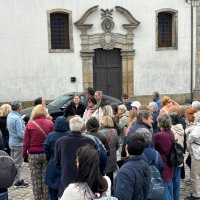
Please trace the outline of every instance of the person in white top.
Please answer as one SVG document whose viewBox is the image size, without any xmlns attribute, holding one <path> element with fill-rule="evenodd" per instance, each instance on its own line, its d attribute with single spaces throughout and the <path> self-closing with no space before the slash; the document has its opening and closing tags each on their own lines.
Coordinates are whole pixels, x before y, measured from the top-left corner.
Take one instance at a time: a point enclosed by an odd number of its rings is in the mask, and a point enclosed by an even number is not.
<svg viewBox="0 0 200 200">
<path fill-rule="evenodd" d="M 99 169 L 99 157 L 98 153 L 93 147 L 89 146 L 85 146 L 78 149 L 76 163 L 77 161 L 77 179 L 76 183 L 69 184 L 67 188 L 65 190 L 60 200 L 89 200 L 101 197 L 107 197 L 111 196 L 111 183 L 110 179 L 106 176 L 102 176 Z"/>
<path fill-rule="evenodd" d="M 192 196 L 191 196 L 186 199 L 200 199 L 200 111 L 199 111 L 194 114 L 195 119 L 194 122 L 195 123 L 194 127 L 189 135 L 188 144 L 188 146 L 187 146 L 191 156 L 191 169 L 190 173 L 191 179 L 191 192 Z"/>
</svg>

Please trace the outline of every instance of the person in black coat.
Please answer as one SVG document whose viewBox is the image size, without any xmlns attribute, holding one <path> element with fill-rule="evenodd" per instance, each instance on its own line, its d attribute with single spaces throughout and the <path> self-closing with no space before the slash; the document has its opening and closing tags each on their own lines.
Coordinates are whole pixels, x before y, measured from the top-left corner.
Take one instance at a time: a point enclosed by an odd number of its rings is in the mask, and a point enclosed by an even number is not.
<svg viewBox="0 0 200 200">
<path fill-rule="evenodd" d="M 95 143 L 93 140 L 88 137 L 81 135 L 81 131 L 85 125 L 83 119 L 78 116 L 76 116 L 71 119 L 70 120 L 69 124 L 70 128 L 70 131 L 67 136 L 62 137 L 56 142 L 55 147 L 55 157 L 54 162 L 55 160 L 56 165 L 61 167 L 61 180 L 60 180 L 58 196 L 61 197 L 63 193 L 65 188 L 71 183 L 75 183 L 77 175 L 76 158 L 76 151 L 81 147 L 86 145 L 90 145 L 96 148 Z"/>
<path fill-rule="evenodd" d="M 68 120 L 69 119 L 74 116 L 76 115 L 80 115 L 78 116 L 83 117 L 84 112 L 86 108 L 82 103 L 80 97 L 78 95 L 74 95 L 73 101 L 67 106 L 64 112 L 64 118 L 65 116 Z"/>
<path fill-rule="evenodd" d="M 0 108 L 0 131 L 2 134 L 2 138 L 4 146 L 4 149 L 3 150 L 10 155 L 10 150 L 8 142 L 9 142 L 9 133 L 7 127 L 7 116 L 10 112 L 11 110 L 11 106 L 8 104 L 3 104 Z"/>
<path fill-rule="evenodd" d="M 57 118 L 56 119 L 54 126 L 55 131 L 54 131 L 51 133 L 49 133 L 44 142 L 44 146 L 45 152 L 48 162 L 45 179 L 45 183 L 48 187 L 49 191 L 49 198 L 52 200 L 58 200 L 58 190 L 60 182 L 60 176 L 61 172 L 60 167 L 56 166 L 54 162 L 54 149 L 56 141 L 60 138 L 67 135 L 69 130 L 69 126 L 68 122 L 65 117 L 61 116 Z"/>
</svg>

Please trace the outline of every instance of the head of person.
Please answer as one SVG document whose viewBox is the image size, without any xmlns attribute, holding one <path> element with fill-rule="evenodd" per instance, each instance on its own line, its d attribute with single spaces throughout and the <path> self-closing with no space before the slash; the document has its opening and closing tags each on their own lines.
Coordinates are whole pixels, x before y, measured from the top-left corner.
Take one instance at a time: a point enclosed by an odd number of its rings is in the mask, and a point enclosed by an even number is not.
<svg viewBox="0 0 200 200">
<path fill-rule="evenodd" d="M 88 89 L 87 87 L 85 91 L 86 97 L 93 96 L 94 96 L 95 92 L 95 91 L 92 87 L 88 87 Z"/>
<path fill-rule="evenodd" d="M 172 124 L 171 119 L 169 115 L 170 114 L 161 114 L 163 115 L 159 115 L 157 120 L 158 122 L 158 127 L 162 130 L 167 131 L 171 130 L 171 128 Z"/>
<path fill-rule="evenodd" d="M 200 111 L 200 102 L 198 101 L 193 101 L 192 104 L 192 108 L 196 109 L 196 110 Z"/>
<path fill-rule="evenodd" d="M 102 91 L 96 91 L 94 95 L 94 96 L 96 100 L 96 101 L 100 101 L 102 99 L 103 95 Z"/>
<path fill-rule="evenodd" d="M 111 118 L 115 115 L 113 115 L 113 110 L 111 106 L 110 105 L 106 105 L 105 107 L 104 105 L 103 111 L 103 115 L 106 116 L 110 116 Z"/>
<path fill-rule="evenodd" d="M 8 104 L 3 104 L 0 108 L 0 117 L 6 117 L 11 111 L 11 106 Z"/>
<path fill-rule="evenodd" d="M 154 91 L 156 92 L 153 92 L 152 99 L 154 100 L 159 98 L 160 96 L 158 91 Z"/>
<path fill-rule="evenodd" d="M 123 104 L 122 104 L 118 106 L 118 114 L 121 115 L 127 111 L 127 109 L 125 105 Z"/>
<path fill-rule="evenodd" d="M 194 114 L 198 111 L 196 109 L 192 108 L 188 108 L 187 110 L 186 108 L 185 115 L 186 119 L 189 123 L 194 122 L 195 116 L 194 118 Z"/>
<path fill-rule="evenodd" d="M 140 133 L 135 132 L 129 136 L 128 137 L 127 141 L 126 148 L 125 147 L 127 157 L 130 156 L 140 156 L 143 152 L 146 146 L 144 135 Z"/>
<path fill-rule="evenodd" d="M 77 184 L 85 182 L 86 183 L 87 183 L 91 190 L 94 192 L 102 193 L 107 190 L 108 186 L 107 182 L 103 177 L 100 172 L 99 165 L 99 157 L 98 153 L 94 147 L 92 147 L 88 145 L 89 146 L 84 146 L 78 149 L 76 153 L 77 173 L 77 181 L 76 179 Z"/>
<path fill-rule="evenodd" d="M 163 107 L 171 103 L 172 101 L 171 97 L 165 96 L 164 97 L 161 102 Z"/>
<path fill-rule="evenodd" d="M 135 123 L 137 115 L 137 112 L 134 110 L 130 110 L 129 113 L 129 127 L 133 125 Z"/>
<path fill-rule="evenodd" d="M 122 101 L 124 105 L 125 103 L 125 105 L 129 103 L 129 95 L 125 93 L 122 95 Z"/>
<path fill-rule="evenodd" d="M 41 97 L 39 97 L 35 99 L 34 104 L 35 106 L 40 104 L 45 105 L 45 100 Z"/>
<path fill-rule="evenodd" d="M 93 117 L 89 118 L 89 119 L 86 124 L 86 128 L 88 132 L 94 132 L 98 130 L 99 128 L 99 122 L 97 118 L 96 117 Z"/>
<path fill-rule="evenodd" d="M 199 111 L 195 113 L 194 116 L 195 117 L 194 122 L 196 123 L 200 123 L 200 111 Z"/>
<path fill-rule="evenodd" d="M 85 127 L 85 125 L 83 119 L 79 116 L 74 116 L 74 117 L 70 119 L 69 123 L 69 127 L 72 132 L 81 132 Z"/>
<path fill-rule="evenodd" d="M 17 100 L 13 102 L 12 101 L 11 106 L 12 110 L 17 112 L 21 112 L 22 106 L 20 101 L 18 100 Z"/>
<path fill-rule="evenodd" d="M 93 108 L 97 103 L 95 98 L 93 96 L 89 96 L 88 99 L 87 104 L 89 108 Z"/>
<path fill-rule="evenodd" d="M 76 105 L 79 105 L 81 102 L 80 96 L 76 94 L 75 94 L 73 99 L 73 103 Z"/>
<path fill-rule="evenodd" d="M 180 115 L 176 112 L 170 112 L 169 115 L 170 116 L 172 125 L 175 125 L 180 124 Z"/>
<path fill-rule="evenodd" d="M 158 107 L 157 103 L 153 102 L 149 102 L 149 107 L 151 108 L 152 112 L 158 112 Z"/>
<path fill-rule="evenodd" d="M 151 111 L 147 109 L 141 109 L 143 110 L 139 110 L 139 112 L 137 114 L 137 122 L 139 122 L 145 124 L 150 127 L 152 126 L 152 121 L 153 123 Z"/>
<path fill-rule="evenodd" d="M 140 109 L 141 105 L 142 104 L 138 101 L 133 101 L 131 105 L 132 109 L 133 109 L 137 111 Z"/>
<path fill-rule="evenodd" d="M 63 116 L 60 116 L 56 118 L 54 125 L 54 130 L 57 131 L 69 131 L 69 125 L 68 120 L 65 120 L 67 119 Z"/>
<path fill-rule="evenodd" d="M 150 145 L 152 141 L 152 135 L 150 131 L 145 128 L 140 128 L 135 131 L 135 132 L 140 134 L 143 135 L 144 139 L 145 147 L 151 146 Z"/>
<path fill-rule="evenodd" d="M 32 111 L 31 113 L 30 120 L 31 121 L 37 118 L 43 117 L 46 118 L 48 117 L 48 113 L 44 105 L 40 104 L 36 106 L 35 106 Z"/>
<path fill-rule="evenodd" d="M 118 113 L 118 105 L 116 103 L 112 103 L 111 106 L 113 111 L 113 115 L 119 114 Z"/>
<path fill-rule="evenodd" d="M 105 128 L 113 128 L 114 126 L 114 124 L 112 118 L 109 116 L 103 116 L 101 120 L 101 126 Z"/>
</svg>

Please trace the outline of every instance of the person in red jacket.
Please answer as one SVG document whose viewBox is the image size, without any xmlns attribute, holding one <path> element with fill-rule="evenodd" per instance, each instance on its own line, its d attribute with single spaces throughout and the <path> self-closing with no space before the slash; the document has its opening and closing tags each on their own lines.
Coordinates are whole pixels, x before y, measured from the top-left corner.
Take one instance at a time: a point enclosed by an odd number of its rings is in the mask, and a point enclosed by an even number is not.
<svg viewBox="0 0 200 200">
<path fill-rule="evenodd" d="M 48 190 L 44 183 L 44 178 L 46 170 L 47 163 L 46 156 L 45 156 L 43 144 L 48 133 L 52 132 L 53 130 L 53 123 L 51 120 L 47 119 L 48 114 L 46 109 L 42 104 L 35 106 L 32 111 L 30 119 L 26 127 L 25 132 L 23 143 L 23 155 L 24 159 L 29 160 L 29 165 L 31 173 L 31 176 L 33 187 L 34 200 L 48 200 Z"/>
</svg>

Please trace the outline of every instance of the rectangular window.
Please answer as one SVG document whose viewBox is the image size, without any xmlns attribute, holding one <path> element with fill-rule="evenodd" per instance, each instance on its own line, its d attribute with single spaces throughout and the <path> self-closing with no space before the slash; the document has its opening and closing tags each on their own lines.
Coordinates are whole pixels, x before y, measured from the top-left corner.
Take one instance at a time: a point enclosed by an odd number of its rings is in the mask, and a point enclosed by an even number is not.
<svg viewBox="0 0 200 200">
<path fill-rule="evenodd" d="M 68 14 L 58 13 L 54 13 L 50 15 L 51 31 L 51 48 L 54 49 L 68 49 L 70 48 L 69 39 L 69 18 Z"/>
</svg>

